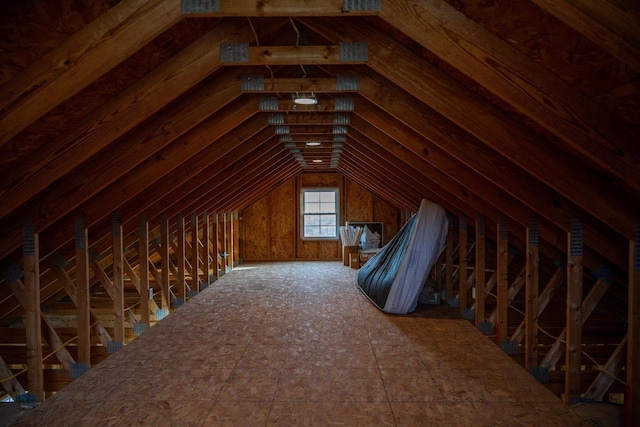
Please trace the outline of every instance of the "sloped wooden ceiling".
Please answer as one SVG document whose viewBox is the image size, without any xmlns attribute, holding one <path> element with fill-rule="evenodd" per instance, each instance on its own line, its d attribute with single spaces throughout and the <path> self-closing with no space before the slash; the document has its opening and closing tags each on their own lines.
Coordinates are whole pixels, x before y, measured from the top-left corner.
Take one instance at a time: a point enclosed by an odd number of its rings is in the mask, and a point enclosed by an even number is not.
<svg viewBox="0 0 640 427">
<path fill-rule="evenodd" d="M 432 199 L 457 216 L 486 217 L 493 226 L 503 214 L 521 236 L 532 215 L 540 220 L 541 249 L 552 259 L 567 251 L 567 234 L 572 218 L 584 224 L 585 264 L 593 268 L 608 263 L 624 281 L 629 267 L 629 245 L 640 219 L 640 15 L 633 1 L 506 0 L 248 1 L 146 0 L 4 2 L 0 7 L 0 259 L 20 260 L 23 221 L 33 221 L 43 259 L 72 244 L 74 219 L 83 218 L 97 247 L 105 246 L 111 232 L 111 213 L 117 211 L 125 224 L 136 224 L 142 214 L 156 227 L 162 215 L 172 217 L 182 212 L 231 212 L 243 209 L 288 179 L 306 171 L 338 171 L 399 209 L 415 210 L 423 196 Z M 319 106 L 293 108 L 291 93 L 314 92 Z M 306 141 L 320 141 L 321 147 L 306 147 Z M 199 9 L 201 3 L 215 8 L 208 12 Z"/>
</svg>

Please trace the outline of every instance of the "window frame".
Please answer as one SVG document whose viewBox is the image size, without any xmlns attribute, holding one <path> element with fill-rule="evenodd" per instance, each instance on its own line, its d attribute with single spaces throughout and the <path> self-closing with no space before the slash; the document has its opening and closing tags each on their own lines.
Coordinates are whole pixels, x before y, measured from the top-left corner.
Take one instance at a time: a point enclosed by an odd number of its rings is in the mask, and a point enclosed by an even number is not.
<svg viewBox="0 0 640 427">
<path fill-rule="evenodd" d="M 310 241 L 337 241 L 339 237 L 338 229 L 339 225 L 340 199 L 339 187 L 302 187 L 300 193 L 300 220 L 299 231 L 301 240 Z M 306 193 L 311 193 L 314 192 L 330 192 L 335 194 L 335 212 L 329 214 L 335 216 L 335 236 L 305 236 L 305 215 L 327 215 L 328 213 L 319 213 L 315 214 L 311 213 L 305 213 L 305 197 Z"/>
</svg>

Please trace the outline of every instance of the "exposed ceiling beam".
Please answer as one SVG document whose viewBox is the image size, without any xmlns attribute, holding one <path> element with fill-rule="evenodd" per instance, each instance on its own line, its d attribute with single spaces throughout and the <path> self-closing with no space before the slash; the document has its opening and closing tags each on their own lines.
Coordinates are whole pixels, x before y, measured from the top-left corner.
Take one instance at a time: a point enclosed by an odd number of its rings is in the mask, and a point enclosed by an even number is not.
<svg viewBox="0 0 640 427">
<path fill-rule="evenodd" d="M 338 79 L 334 78 L 269 78 L 262 75 L 255 76 L 247 75 L 246 79 L 252 79 L 258 87 L 253 87 L 249 85 L 245 88 L 243 88 L 243 92 L 250 93 L 292 93 L 299 92 L 334 93 L 355 92 L 357 88 L 349 89 L 342 88 L 338 86 Z M 354 78 L 357 79 L 357 75 L 353 75 Z"/>
<path fill-rule="evenodd" d="M 283 152 L 284 148 L 279 144 L 274 144 L 274 136 L 268 127 L 261 127 L 260 116 L 255 116 L 242 124 L 244 128 L 255 130 L 260 129 L 256 132 L 245 132 L 233 136 L 242 141 L 224 155 L 208 166 L 196 173 L 191 172 L 185 179 L 180 179 L 181 184 L 175 186 L 162 197 L 156 200 L 145 209 L 147 217 L 154 219 L 163 214 L 171 216 L 181 211 L 188 212 L 198 212 L 203 210 L 205 206 L 235 185 L 234 180 L 245 166 L 249 172 L 257 170 L 264 165 L 269 165 L 273 159 L 272 152 L 275 148 L 277 153 Z M 210 152 L 219 151 L 218 147 L 212 146 Z"/>
<path fill-rule="evenodd" d="M 38 192 L 109 145 L 113 141 L 158 111 L 164 106 L 200 82 L 221 66 L 219 47 L 221 41 L 246 36 L 249 31 L 243 28 L 243 24 L 236 22 L 228 22 L 220 25 L 183 50 L 114 98 L 86 116 L 82 121 L 67 132 L 56 138 L 38 152 L 21 167 L 3 174 L 2 180 L 9 183 L 0 192 L 0 196 L 5 202 L 0 205 L 0 219 L 24 202 L 28 196 Z"/>
<path fill-rule="evenodd" d="M 72 225 L 75 217 L 84 216 L 87 227 L 103 222 L 108 219 L 111 212 L 120 210 L 126 203 L 133 201 L 135 206 L 131 212 L 121 212 L 121 218 L 137 217 L 138 213 L 154 200 L 161 197 L 168 189 L 154 184 L 162 178 L 166 182 L 168 174 L 175 170 L 183 170 L 185 178 L 216 161 L 216 157 L 199 156 L 203 150 L 213 146 L 210 151 L 220 156 L 237 145 L 238 132 L 249 132 L 253 130 L 248 128 L 238 130 L 240 125 L 257 112 L 255 104 L 245 102 L 240 98 L 227 108 L 211 117 L 189 132 L 174 141 L 155 156 L 149 158 L 129 173 L 121 177 L 75 210 L 61 219 L 58 223 Z M 49 230 L 47 241 L 41 244 L 41 255 L 45 255 L 67 243 L 73 236 L 65 226 Z M 250 134 L 265 126 L 264 118 L 259 118 L 256 123 L 260 126 Z M 102 233 L 110 234 L 107 227 Z M 20 237 L 18 234 L 17 239 L 19 244 Z M 174 180 L 173 184 L 180 184 Z"/>
<path fill-rule="evenodd" d="M 640 149 L 637 143 L 640 138 L 639 133 L 611 112 L 562 80 L 557 76 L 454 8 L 443 0 L 432 0 L 427 2 L 416 0 L 386 0 L 380 17 L 449 63 L 559 137 L 570 146 L 618 178 L 631 181 L 636 189 L 640 189 Z"/>
<path fill-rule="evenodd" d="M 3 145 L 27 126 L 66 99 L 70 98 L 125 59 L 183 18 L 180 8 L 180 2 L 172 0 L 161 0 L 150 2 L 146 0 L 124 0 L 86 26 L 0 88 L 0 145 Z"/>
<path fill-rule="evenodd" d="M 340 47 L 336 45 L 320 46 L 255 46 L 229 45 L 225 44 L 220 48 L 223 53 L 223 61 L 229 65 L 332 65 L 348 63 L 364 63 L 366 60 L 366 48 L 364 48 L 360 59 L 355 55 L 347 56 L 349 47 L 348 45 Z M 224 50 L 227 50 L 228 59 L 225 59 Z M 341 49 L 348 51 L 341 53 Z"/>
<path fill-rule="evenodd" d="M 519 225 L 519 229 L 524 232 L 532 215 L 532 210 L 460 162 L 444 153 L 437 153 L 438 149 L 430 148 L 428 157 L 420 155 L 420 151 L 412 151 L 404 146 L 421 146 L 421 141 L 409 134 L 397 135 L 404 143 L 398 143 L 371 126 L 358 117 L 354 117 L 350 132 L 350 140 L 370 139 L 376 143 L 366 144 L 367 150 L 377 154 L 379 158 L 388 159 L 393 156 L 403 161 L 403 169 L 413 168 L 412 176 L 424 176 L 424 180 L 431 181 L 437 186 L 427 185 L 447 200 L 458 199 L 472 209 L 464 209 L 469 218 L 476 218 L 478 213 L 482 213 L 490 221 L 497 223 L 501 215 L 505 214 Z M 622 255 L 617 256 L 616 246 L 605 237 L 589 229 L 587 243 L 607 255 L 598 255 L 591 247 L 585 246 L 585 264 L 594 270 L 604 263 L 606 258 L 623 269 L 626 261 Z M 547 256 L 555 259 L 562 253 L 566 253 L 566 231 L 546 218 L 539 217 L 540 236 L 543 241 L 542 245 Z M 386 125 L 394 120 L 390 119 L 378 125 L 381 129 L 398 128 L 392 124 Z M 611 248 L 611 252 L 603 251 L 602 247 Z"/>
<path fill-rule="evenodd" d="M 530 210 L 552 222 L 564 230 L 568 229 L 571 219 L 576 214 L 564 197 L 537 180 L 521 169 L 510 165 L 508 160 L 492 150 L 485 148 L 470 135 L 458 129 L 438 116 L 428 115 L 426 109 L 416 100 L 403 91 L 395 90 L 391 83 L 382 81 L 379 77 L 366 75 L 361 81 L 361 94 L 366 100 L 358 98 L 356 104 L 356 114 L 383 128 L 390 127 L 384 122 L 393 123 L 387 116 L 391 116 L 426 139 L 421 145 L 414 138 L 398 137 L 407 148 L 434 164 L 442 165 L 455 175 L 457 162 L 448 160 L 452 157 L 530 208 Z M 612 237 L 600 237 L 594 230 L 593 234 L 584 233 L 595 240 L 590 243 L 604 252 L 604 256 L 611 257 L 616 264 L 624 265 L 626 258 L 622 246 L 611 243 L 617 240 Z M 504 199 L 501 204 L 506 212 L 510 209 L 505 205 L 509 199 Z M 389 132 L 404 132 L 400 126 Z M 477 182 L 469 181 L 466 185 L 477 185 Z M 378 108 L 371 108 L 372 103 Z"/>
<path fill-rule="evenodd" d="M 272 170 L 266 165 L 259 169 L 254 171 L 245 171 L 245 176 L 237 181 L 237 186 L 231 188 L 217 199 L 213 200 L 210 206 L 210 209 L 221 211 L 226 211 L 239 210 L 242 206 L 246 206 L 251 200 L 255 201 L 258 200 L 258 194 L 264 196 L 286 180 L 300 173 L 301 169 L 300 165 L 286 152 L 282 152 L 279 159 L 272 164 L 275 169 Z"/>
<path fill-rule="evenodd" d="M 637 8 L 638 3 L 625 5 L 617 1 L 604 0 L 600 1 L 584 0 L 531 0 L 537 5 L 598 45 L 625 63 L 633 67 L 636 71 L 640 71 L 640 13 Z"/>
<path fill-rule="evenodd" d="M 477 151 L 477 143 L 463 133 L 453 134 L 443 140 L 443 144 L 437 142 L 438 134 L 430 131 L 432 125 L 446 131 L 445 127 L 430 120 L 411 119 L 412 115 L 407 111 L 418 111 L 422 108 L 411 97 L 399 96 L 386 101 L 357 98 L 355 113 L 351 123 L 358 125 L 358 115 L 398 141 L 402 141 L 402 146 L 414 153 L 419 158 L 423 159 L 466 187 L 468 192 L 474 192 L 493 203 L 526 227 L 529 221 L 529 217 L 533 212 L 541 217 L 546 240 L 562 251 L 566 251 L 566 228 L 576 210 L 569 202 L 556 192 L 539 182 L 521 170 L 509 165 L 509 162 L 498 154 L 490 151 L 484 151 L 481 155 Z M 603 255 L 618 265 L 624 266 L 626 262 L 623 240 L 598 232 L 586 222 L 585 227 L 585 243 L 600 250 Z M 545 220 L 555 227 L 545 227 Z M 415 126 L 410 132 L 406 126 Z M 377 108 L 371 101 L 380 103 Z M 376 133 L 368 128 L 366 133 Z M 404 107 L 393 107 L 400 104 Z M 401 119 L 406 120 L 404 125 Z"/>
<path fill-rule="evenodd" d="M 42 231 L 127 173 L 151 157 L 161 154 L 163 149 L 186 133 L 195 138 L 198 131 L 188 132 L 208 117 L 217 112 L 241 95 L 237 82 L 240 75 L 239 69 L 222 71 L 217 78 L 201 87 L 201 89 L 190 94 L 171 107 L 162 111 L 147 122 L 126 135 L 126 139 L 109 145 L 99 156 L 94 156 L 84 163 L 80 164 L 69 173 L 56 181 L 39 194 L 31 194 L 30 200 L 0 221 L 0 226 L 9 230 L 20 229 L 24 218 L 32 218 L 36 229 Z"/>
<path fill-rule="evenodd" d="M 631 238 L 640 208 L 640 201 L 631 201 L 607 181 L 596 176 L 573 159 L 559 151 L 552 151 L 552 144 L 544 144 L 541 138 L 516 123 L 487 101 L 460 84 L 426 61 L 421 59 L 394 39 L 383 35 L 361 22 L 354 21 L 351 26 L 345 26 L 340 33 L 340 38 L 369 40 L 370 58 L 367 64 L 374 70 L 402 88 L 448 119 L 444 120 L 440 115 L 424 108 L 419 111 L 403 108 L 403 115 L 418 115 L 431 130 L 424 137 L 440 136 L 442 149 L 449 150 L 453 136 L 461 132 L 453 130 L 449 120 L 475 137 L 482 142 L 592 214 L 627 238 Z M 368 72 L 362 67 L 357 67 L 360 72 L 360 94 L 365 85 L 369 84 L 370 99 L 381 99 L 400 96 L 377 83 L 368 84 L 362 76 Z M 326 22 L 319 20 L 310 21 L 304 20 L 305 24 L 327 37 L 336 37 L 335 32 Z M 640 179 L 633 184 L 640 187 Z M 446 134 L 443 129 L 451 130 Z"/>
<path fill-rule="evenodd" d="M 375 174 L 371 174 L 361 171 L 361 166 L 356 165 L 353 160 L 349 157 L 349 154 L 344 154 L 339 162 L 337 170 L 346 177 L 382 199 L 395 206 L 404 210 L 416 212 L 418 208 L 421 199 L 414 197 L 402 192 L 395 192 L 383 182 L 385 178 Z"/>
<path fill-rule="evenodd" d="M 377 10 L 359 10 L 365 8 L 366 3 L 355 1 L 350 1 L 346 4 L 353 4 L 354 7 L 344 9 L 344 0 L 325 0 L 321 1 L 305 0 L 273 0 L 265 1 L 245 0 L 221 0 L 217 9 L 212 7 L 210 11 L 186 7 L 184 17 L 276 17 L 299 16 L 356 16 L 377 15 Z"/>
</svg>

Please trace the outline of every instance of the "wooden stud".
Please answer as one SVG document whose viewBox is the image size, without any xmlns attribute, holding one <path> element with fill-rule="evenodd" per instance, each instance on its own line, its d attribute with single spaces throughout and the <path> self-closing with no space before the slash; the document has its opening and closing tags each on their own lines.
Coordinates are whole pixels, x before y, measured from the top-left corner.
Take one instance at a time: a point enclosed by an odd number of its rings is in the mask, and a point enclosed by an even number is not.
<svg viewBox="0 0 640 427">
<path fill-rule="evenodd" d="M 507 220 L 503 214 L 499 220 L 497 235 L 497 292 L 496 325 L 496 343 L 500 345 L 507 340 L 508 312 L 508 256 L 509 258 Z"/>
<path fill-rule="evenodd" d="M 150 287 L 149 282 L 149 266 L 150 262 L 149 257 L 149 229 L 146 217 L 143 215 L 139 217 L 139 268 L 140 284 L 139 288 L 140 298 L 140 310 L 141 316 L 140 321 L 150 327 L 150 300 L 149 291 Z"/>
<path fill-rule="evenodd" d="M 574 404 L 581 396 L 581 386 L 580 382 L 582 351 L 581 349 L 583 316 L 582 309 L 582 294 L 583 278 L 582 259 L 583 251 L 582 224 L 577 220 L 572 220 L 571 225 L 571 230 L 568 235 L 568 239 L 567 292 L 566 335 L 566 342 L 565 391 L 564 398 L 566 405 Z"/>
<path fill-rule="evenodd" d="M 234 265 L 238 265 L 240 262 L 240 238 L 241 236 L 240 229 L 239 212 L 234 210 L 233 217 L 233 247 Z"/>
<path fill-rule="evenodd" d="M 610 281 L 599 279 L 596 282 L 582 302 L 580 306 L 581 321 L 580 328 L 593 312 L 602 298 L 606 293 L 610 287 L 611 283 Z M 555 366 L 565 352 L 566 348 L 567 327 L 564 328 L 543 359 L 541 365 L 551 368 Z M 567 281 L 569 281 L 569 277 L 567 277 Z"/>
<path fill-rule="evenodd" d="M 640 225 L 636 225 L 635 240 L 631 240 L 629 246 L 629 255 L 628 318 L 627 367 L 626 365 L 627 377 L 627 391 L 625 403 L 627 410 L 627 425 L 630 426 L 640 424 L 640 307 Z"/>
<path fill-rule="evenodd" d="M 458 248 L 459 266 L 458 276 L 459 290 L 459 309 L 461 313 L 467 308 L 468 302 L 468 296 L 467 279 L 468 275 L 467 266 L 467 217 L 462 213 L 459 218 L 459 244 Z"/>
<path fill-rule="evenodd" d="M 124 272 L 123 233 L 119 213 L 115 212 L 112 215 L 113 249 L 113 285 L 114 291 L 113 295 L 114 313 L 114 341 L 124 345 L 125 339 L 125 316 L 124 307 L 125 303 L 124 298 Z"/>
<path fill-rule="evenodd" d="M 474 309 L 475 321 L 476 326 L 478 326 L 485 321 L 485 306 L 486 294 L 485 271 L 485 255 L 486 249 L 485 242 L 486 238 L 485 233 L 485 221 L 484 216 L 479 215 L 476 221 L 475 269 L 475 305 Z"/>
<path fill-rule="evenodd" d="M 228 242 L 227 246 L 228 250 L 227 256 L 229 261 L 228 262 L 229 268 L 233 269 L 235 264 L 234 255 L 234 234 L 235 230 L 234 227 L 233 212 L 230 212 L 227 217 L 228 227 L 228 234 L 227 236 Z"/>
<path fill-rule="evenodd" d="M 169 243 L 169 228 L 167 215 L 163 214 L 161 218 L 160 252 L 161 260 L 161 275 L 162 279 L 161 283 L 162 293 L 162 309 L 167 310 L 169 309 L 171 303 L 170 282 L 170 274 Z"/>
<path fill-rule="evenodd" d="M 223 212 L 221 216 L 222 228 L 222 234 L 221 238 L 222 244 L 222 250 L 226 257 L 223 259 L 223 266 L 225 274 L 228 266 L 229 267 L 228 239 L 227 218 L 227 214 Z"/>
<path fill-rule="evenodd" d="M 186 301 L 186 246 L 185 241 L 186 237 L 185 232 L 185 222 L 183 214 L 181 212 L 177 217 L 177 249 L 175 254 L 177 265 L 177 284 L 175 292 L 176 298 Z"/>
<path fill-rule="evenodd" d="M 446 298 L 450 299 L 454 297 L 453 275 L 454 273 L 453 263 L 454 245 L 454 237 L 452 231 L 451 220 L 449 223 L 449 229 L 446 242 L 445 253 L 446 270 L 445 277 L 445 290 Z"/>
<path fill-rule="evenodd" d="M 191 291 L 198 293 L 199 291 L 200 278 L 199 277 L 199 240 L 198 236 L 199 232 L 199 224 L 198 217 L 194 212 L 191 216 L 191 286 Z"/>
<path fill-rule="evenodd" d="M 210 284 L 211 268 L 211 216 L 207 211 L 203 215 L 203 245 L 204 249 L 203 260 L 203 272 L 204 280 L 207 285 Z"/>
<path fill-rule="evenodd" d="M 214 273 L 216 276 L 216 280 L 220 280 L 220 219 L 218 213 L 214 211 L 212 221 L 213 230 L 212 233 L 212 246 L 211 251 L 213 258 Z"/>
<path fill-rule="evenodd" d="M 90 298 L 89 291 L 90 283 L 88 251 L 88 232 L 82 219 L 77 219 L 74 223 L 75 234 L 76 282 L 77 330 L 78 328 L 78 354 L 77 358 L 78 362 L 86 364 L 88 369 L 91 365 L 91 327 Z"/>
<path fill-rule="evenodd" d="M 51 348 L 58 349 L 55 356 L 66 371 L 70 371 L 72 365 L 75 361 L 58 335 L 53 325 L 53 324 L 45 314 L 41 312 L 42 326 L 41 330 L 44 332 L 42 336 L 48 343 Z M 16 298 L 24 308 L 26 304 L 25 286 L 21 279 L 16 279 L 18 280 L 6 281 L 6 282 Z"/>
<path fill-rule="evenodd" d="M 34 231 L 32 223 L 26 221 L 23 228 L 24 280 L 24 299 L 25 317 L 28 389 L 30 394 L 36 396 L 38 401 L 44 401 L 44 387 L 42 341 L 40 301 L 40 278 L 38 236 Z"/>
<path fill-rule="evenodd" d="M 539 312 L 538 293 L 539 281 L 538 277 L 539 263 L 539 229 L 537 219 L 532 217 L 527 231 L 526 242 L 527 249 L 526 258 L 526 274 L 525 321 L 525 369 L 529 370 L 530 368 L 538 366 L 538 320 Z"/>
<path fill-rule="evenodd" d="M 508 286 L 507 297 L 507 306 L 511 303 L 520 291 L 525 284 L 525 272 L 526 268 L 524 266 L 519 273 L 514 281 Z M 488 322 L 495 323 L 497 316 L 497 309 L 495 309 L 488 318 Z"/>
</svg>

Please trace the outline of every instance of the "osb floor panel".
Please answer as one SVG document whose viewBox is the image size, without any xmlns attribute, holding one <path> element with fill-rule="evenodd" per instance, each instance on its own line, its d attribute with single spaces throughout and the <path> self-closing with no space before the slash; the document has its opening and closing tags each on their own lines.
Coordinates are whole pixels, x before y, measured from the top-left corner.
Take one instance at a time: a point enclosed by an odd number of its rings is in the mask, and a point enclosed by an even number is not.
<svg viewBox="0 0 640 427">
<path fill-rule="evenodd" d="M 581 425 L 579 417 L 465 320 L 411 316 L 390 316 L 379 311 L 364 298 L 355 285 L 355 272 L 338 262 L 244 263 L 111 357 L 94 368 L 16 423 L 20 426 L 116 426 L 146 425 L 161 426 L 249 426 L 302 425 L 325 426 L 526 425 Z"/>
</svg>

